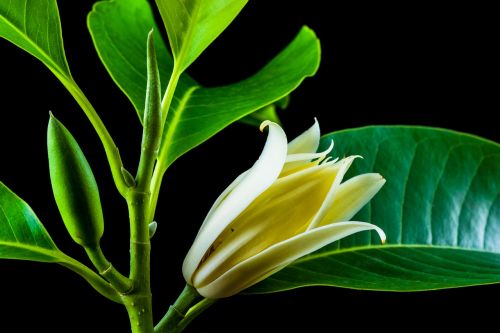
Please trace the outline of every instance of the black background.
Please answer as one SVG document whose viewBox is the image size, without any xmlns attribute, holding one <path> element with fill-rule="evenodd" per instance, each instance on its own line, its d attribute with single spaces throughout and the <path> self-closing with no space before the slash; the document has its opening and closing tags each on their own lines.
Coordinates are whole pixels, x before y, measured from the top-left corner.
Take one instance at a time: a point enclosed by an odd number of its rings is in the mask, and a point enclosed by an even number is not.
<svg viewBox="0 0 500 333">
<path fill-rule="evenodd" d="M 387 3 L 337 2 L 311 0 L 292 3 L 288 1 L 252 1 L 232 25 L 206 52 L 190 70 L 191 75 L 205 85 L 227 84 L 251 75 L 288 43 L 304 23 L 314 29 L 322 42 L 322 64 L 317 76 L 308 80 L 293 94 L 291 107 L 281 115 L 285 128 L 292 138 L 318 118 L 324 133 L 339 129 L 374 124 L 414 124 L 444 127 L 472 133 L 498 141 L 498 124 L 493 115 L 498 112 L 497 89 L 493 90 L 493 80 L 497 81 L 498 72 L 493 69 L 499 54 L 493 51 L 499 36 L 493 31 L 492 9 L 474 5 L 410 2 Z M 45 145 L 46 127 L 49 109 L 69 128 L 85 151 L 98 180 L 107 222 L 102 247 L 116 266 L 126 272 L 128 259 L 126 206 L 114 189 L 101 146 L 90 125 L 74 101 L 48 70 L 30 56 L 1 39 L 0 54 L 2 62 L 1 87 L 0 178 L 32 206 L 60 248 L 87 263 L 79 247 L 73 244 L 61 224 L 50 189 Z M 237 297 L 219 302 L 191 326 L 188 332 L 261 332 L 280 331 L 327 332 L 339 330 L 348 325 L 361 329 L 405 330 L 409 327 L 417 329 L 450 329 L 473 323 L 476 330 L 497 323 L 492 303 L 500 296 L 498 286 L 477 287 L 420 293 L 383 293 L 315 287 L 267 296 Z M 265 137 L 254 128 L 234 124 L 199 148 L 179 159 L 166 176 L 157 216 L 159 227 L 153 243 L 153 278 L 155 317 L 159 318 L 183 287 L 180 266 L 199 225 L 214 199 L 237 174 L 249 167 L 260 152 Z M 64 332 L 128 332 L 127 316 L 122 308 L 103 299 L 73 273 L 55 265 L 7 261 L 0 262 L 0 331 L 24 332 L 39 331 Z M 86 28 L 86 16 L 92 1 L 59 0 L 67 56 L 74 76 L 95 106 L 121 150 L 125 165 L 133 171 L 138 155 L 141 129 L 132 107 L 112 82 L 96 55 Z"/>
</svg>

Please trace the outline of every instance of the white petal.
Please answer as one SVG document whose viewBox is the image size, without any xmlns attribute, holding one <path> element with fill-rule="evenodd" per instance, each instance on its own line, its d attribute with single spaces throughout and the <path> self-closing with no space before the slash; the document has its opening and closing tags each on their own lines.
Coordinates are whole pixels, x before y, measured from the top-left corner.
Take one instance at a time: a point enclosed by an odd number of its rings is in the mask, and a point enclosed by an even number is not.
<svg viewBox="0 0 500 333">
<path fill-rule="evenodd" d="M 274 245 L 235 266 L 211 283 L 205 286 L 195 286 L 201 295 L 208 298 L 220 298 L 232 296 L 264 279 L 299 258 L 317 250 L 326 245 L 355 233 L 367 230 L 376 230 L 384 243 L 385 235 L 381 229 L 374 225 L 362 222 L 351 222 L 340 222 L 313 229 L 289 239 Z"/>
<path fill-rule="evenodd" d="M 249 170 L 247 170 L 241 174 L 221 193 L 212 206 L 204 220 L 204 221 L 198 232 L 198 234 L 207 227 L 206 226 L 206 225 L 208 221 L 211 221 L 211 217 L 220 205 L 227 197 L 233 190 L 236 186 L 238 186 L 245 177 L 247 174 Z"/>
<path fill-rule="evenodd" d="M 364 206 L 369 202 L 382 187 L 385 183 L 385 179 L 380 174 L 374 173 L 369 173 L 356 176 L 341 184 L 338 188 L 334 202 L 319 225 L 324 225 L 336 222 L 349 220 Z"/>
<path fill-rule="evenodd" d="M 339 186 L 345 174 L 351 165 L 355 158 L 357 158 L 360 156 L 351 156 L 343 159 L 338 162 L 341 166 L 339 170 L 335 180 L 331 186 L 330 190 L 325 199 L 321 207 L 318 211 L 316 215 L 311 222 L 308 229 L 312 229 L 317 227 L 323 219 L 326 214 L 331 207 L 336 197 L 336 193 Z"/>
<path fill-rule="evenodd" d="M 313 166 L 315 166 L 322 162 L 333 149 L 334 145 L 333 139 L 328 148 L 322 152 L 314 153 L 303 153 L 291 154 L 287 155 L 286 162 L 284 166 L 280 175 L 280 178 L 290 174 L 304 169 Z M 314 163 L 310 161 L 315 160 Z"/>
<path fill-rule="evenodd" d="M 196 238 L 183 263 L 183 274 L 187 282 L 190 283 L 194 272 L 202 259 L 213 243 L 235 217 L 236 217 L 257 197 L 270 186 L 278 177 L 285 162 L 287 149 L 287 140 L 286 135 L 280 126 L 272 122 L 266 121 L 261 126 L 261 130 L 268 125 L 269 131 L 266 143 L 262 152 L 259 158 L 251 168 L 237 181 L 230 185 L 230 189 L 225 191 L 217 201 L 217 206 L 212 209 L 209 215 L 203 224 Z"/>
<path fill-rule="evenodd" d="M 315 117 L 315 121 L 314 125 L 300 135 L 288 144 L 288 154 L 315 153 L 319 146 L 320 136 L 320 132 L 319 123 Z"/>
<path fill-rule="evenodd" d="M 210 283 L 226 271 L 237 264 L 257 254 L 270 246 L 290 238 L 305 231 L 320 208 L 339 172 L 340 164 L 326 165 L 322 165 L 306 169 L 288 176 L 279 179 L 257 198 L 239 215 L 230 224 L 213 244 L 210 254 L 198 268 L 191 279 L 193 284 L 198 286 Z"/>
</svg>

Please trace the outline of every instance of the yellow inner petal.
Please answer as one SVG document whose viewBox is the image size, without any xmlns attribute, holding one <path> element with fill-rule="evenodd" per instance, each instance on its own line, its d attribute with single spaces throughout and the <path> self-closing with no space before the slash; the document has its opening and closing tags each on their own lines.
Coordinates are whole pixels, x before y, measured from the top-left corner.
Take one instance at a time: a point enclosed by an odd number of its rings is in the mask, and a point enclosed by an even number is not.
<svg viewBox="0 0 500 333">
<path fill-rule="evenodd" d="M 385 179 L 379 174 L 370 173 L 359 175 L 341 184 L 336 192 L 336 196 L 332 206 L 330 208 L 327 213 L 318 225 L 318 227 L 337 222 L 346 221 L 350 220 L 354 215 L 370 201 L 385 183 Z"/>
<path fill-rule="evenodd" d="M 279 176 L 279 178 L 283 178 L 290 175 L 307 169 L 313 167 L 318 166 L 321 160 L 317 160 L 312 162 L 308 161 L 304 162 L 305 161 L 299 162 L 293 162 L 298 164 L 294 166 L 292 165 L 291 164 L 289 168 L 286 163 L 285 166 L 281 172 Z"/>
<path fill-rule="evenodd" d="M 193 280 L 195 286 L 200 287 L 209 283 L 238 263 L 253 256 L 272 245 L 287 239 L 306 230 L 309 223 L 321 206 L 339 170 L 336 164 L 325 166 L 317 166 L 313 169 L 307 170 L 278 179 L 270 188 L 263 193 L 233 221 L 225 231 L 220 235 L 204 258 Z"/>
</svg>

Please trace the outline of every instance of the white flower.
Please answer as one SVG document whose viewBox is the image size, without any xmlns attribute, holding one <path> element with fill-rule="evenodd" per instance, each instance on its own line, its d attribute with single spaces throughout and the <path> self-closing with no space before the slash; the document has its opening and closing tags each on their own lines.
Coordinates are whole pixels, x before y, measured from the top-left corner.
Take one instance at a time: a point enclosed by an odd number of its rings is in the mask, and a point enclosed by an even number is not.
<svg viewBox="0 0 500 333">
<path fill-rule="evenodd" d="M 280 270 L 295 260 L 335 241 L 361 231 L 376 230 L 383 242 L 385 238 L 384 232 L 376 226 L 368 223 L 349 221 L 379 190 L 385 182 L 381 175 L 372 173 L 359 175 L 341 183 L 343 177 L 356 156 L 352 156 L 339 160 L 328 161 L 324 158 L 333 149 L 333 142 L 326 151 L 317 153 L 320 137 L 318 122 L 288 145 L 285 133 L 279 125 L 266 120 L 260 129 L 269 128 L 268 138 L 261 155 L 253 167 L 242 174 L 220 195 L 209 212 L 183 264 L 183 274 L 188 284 L 193 285 L 202 296 L 209 298 L 219 298 L 231 296 L 253 285 Z"/>
</svg>

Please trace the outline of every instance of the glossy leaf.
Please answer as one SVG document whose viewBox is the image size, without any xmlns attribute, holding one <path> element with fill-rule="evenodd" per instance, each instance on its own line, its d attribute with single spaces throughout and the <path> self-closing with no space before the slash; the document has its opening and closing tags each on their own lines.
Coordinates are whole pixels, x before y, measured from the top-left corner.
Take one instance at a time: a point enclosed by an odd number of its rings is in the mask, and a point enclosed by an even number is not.
<svg viewBox="0 0 500 333">
<path fill-rule="evenodd" d="M 290 97 L 287 95 L 279 100 L 260 109 L 246 116 L 239 121 L 252 126 L 259 127 L 262 123 L 262 122 L 267 120 L 280 124 L 282 124 L 278 115 L 277 109 L 283 110 L 287 108 L 289 104 Z"/>
<path fill-rule="evenodd" d="M 56 246 L 43 226 L 29 206 L 12 192 L 0 181 L 0 258 L 7 259 L 17 259 L 50 262 L 56 262 L 61 254 Z"/>
<path fill-rule="evenodd" d="M 168 115 L 160 158 L 164 170 L 181 155 L 203 142 L 233 122 L 286 96 L 298 86 L 305 77 L 314 75 L 319 65 L 320 55 L 319 43 L 313 31 L 305 27 L 285 49 L 260 71 L 250 78 L 229 86 L 210 88 L 201 87 L 187 75 L 182 75 Z M 89 16 L 88 23 L 97 50 L 101 59 L 115 81 L 133 103 L 142 122 L 146 84 L 146 42 L 148 33 L 153 26 L 156 32 L 154 37 L 163 91 L 172 71 L 173 62 L 159 33 L 150 7 L 146 0 L 117 0 L 97 2 Z"/>
<path fill-rule="evenodd" d="M 325 285 L 361 289 L 400 291 L 426 290 L 457 287 L 500 282 L 500 145 L 471 135 L 444 130 L 418 127 L 377 126 L 336 132 L 323 138 L 321 150 L 333 139 L 335 143 L 334 156 L 362 155 L 365 159 L 356 161 L 350 169 L 351 175 L 374 171 L 381 173 L 388 181 L 380 192 L 353 220 L 368 221 L 381 227 L 387 234 L 387 245 L 380 245 L 376 235 L 365 233 L 349 237 L 301 259 L 254 287 L 249 293 L 273 292 L 312 285 Z"/>
<path fill-rule="evenodd" d="M 164 137 L 159 160 L 165 169 L 180 156 L 217 133 L 227 126 L 245 116 L 287 95 L 299 85 L 305 77 L 314 75 L 319 65 L 320 53 L 319 43 L 313 31 L 305 26 L 290 44 L 268 64 L 252 77 L 229 86 L 213 88 L 193 87 L 173 102 L 166 123 Z"/>
<path fill-rule="evenodd" d="M 127 96 L 135 108 L 142 123 L 147 84 L 146 43 L 149 31 L 153 29 L 157 57 L 162 87 L 162 91 L 165 91 L 173 66 L 173 62 L 154 19 L 152 10 L 147 0 L 117 0 L 113 1 L 101 1 L 96 3 L 88 16 L 88 25 L 95 47 L 102 62 L 115 82 Z M 188 87 L 197 84 L 184 74 L 180 79 L 179 88 L 184 90 Z"/>
<path fill-rule="evenodd" d="M 246 116 L 240 120 L 240 122 L 251 126 L 258 127 L 263 121 L 268 120 L 278 124 L 281 124 L 276 108 L 275 104 L 270 104 Z"/>
<path fill-rule="evenodd" d="M 39 0 L 35 1 L 23 0 L 4 0 L 0 2 L 0 37 L 4 38 L 33 55 L 41 61 L 58 77 L 71 77 L 69 68 L 65 57 L 63 45 L 60 21 L 56 0 Z"/>
<path fill-rule="evenodd" d="M 233 20 L 249 0 L 155 0 L 165 25 L 173 54 L 178 70 L 182 72 L 220 35 Z"/>
<path fill-rule="evenodd" d="M 52 263 L 57 263 L 68 268 L 81 276 L 99 292 L 110 299 L 119 303 L 121 302 L 119 295 L 110 285 L 94 272 L 84 265 L 60 251 L 55 244 L 44 227 L 30 207 L 20 198 L 9 189 L 0 181 L 0 259 L 12 259 L 36 261 Z"/>
</svg>

